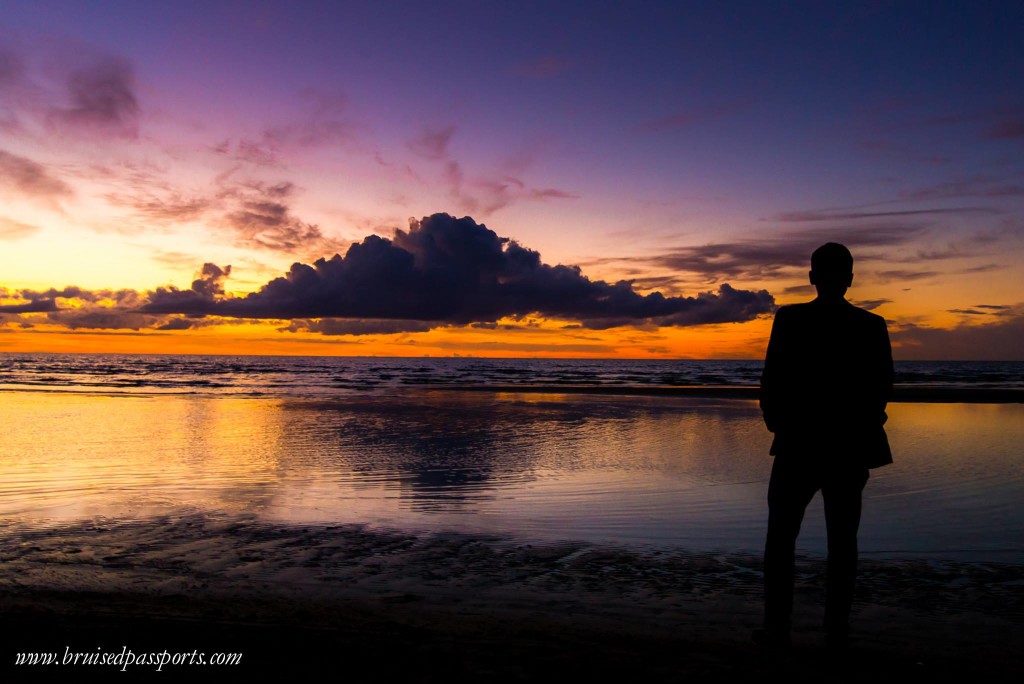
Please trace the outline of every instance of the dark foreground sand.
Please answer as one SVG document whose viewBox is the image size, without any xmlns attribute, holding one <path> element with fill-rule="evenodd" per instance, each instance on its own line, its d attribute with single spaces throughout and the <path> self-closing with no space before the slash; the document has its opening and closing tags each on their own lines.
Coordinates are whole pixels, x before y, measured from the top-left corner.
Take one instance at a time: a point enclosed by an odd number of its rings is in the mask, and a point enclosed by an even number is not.
<svg viewBox="0 0 1024 684">
<path fill-rule="evenodd" d="M 1024 668 L 1024 568 L 1015 565 L 914 561 L 864 561 L 852 653 L 839 660 L 826 656 L 818 630 L 824 569 L 821 561 L 803 560 L 799 566 L 796 645 L 791 654 L 771 654 L 748 640 L 760 617 L 760 559 L 746 555 L 692 555 L 681 551 L 641 552 L 574 543 L 530 545 L 508 539 L 450 534 L 411 535 L 357 527 L 277 527 L 245 519 L 226 521 L 201 515 L 39 530 L 0 525 L 0 627 L 2 634 L 0 681 L 251 681 L 258 673 L 280 678 L 326 672 L 339 682 L 387 681 L 414 682 L 573 681 L 605 675 L 618 682 L 737 681 L 768 675 L 799 681 L 925 681 L 955 676 L 981 682 L 1016 681 Z M 72 652 L 241 652 L 241 666 L 130 666 L 17 666 L 17 653 L 51 651 L 63 656 L 68 646 Z"/>
</svg>

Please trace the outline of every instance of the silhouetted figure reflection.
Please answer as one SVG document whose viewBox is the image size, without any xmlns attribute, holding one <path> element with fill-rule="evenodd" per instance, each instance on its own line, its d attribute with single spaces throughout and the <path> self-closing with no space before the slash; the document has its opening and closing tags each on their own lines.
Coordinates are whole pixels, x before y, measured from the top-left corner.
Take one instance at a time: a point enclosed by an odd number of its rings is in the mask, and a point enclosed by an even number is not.
<svg viewBox="0 0 1024 684">
<path fill-rule="evenodd" d="M 824 502 L 828 540 L 827 583 L 825 618 L 826 644 L 835 647 L 845 647 L 857 565 L 857 534 L 861 513 L 861 497 L 870 469 L 893 462 L 884 426 L 893 379 L 893 363 L 885 319 L 848 303 L 844 296 L 853 279 L 853 257 L 845 246 L 829 242 L 813 252 L 809 276 L 819 295 L 812 302 L 780 307 L 775 316 L 761 381 L 760 405 L 767 428 L 775 434 L 770 453 L 775 456 L 768 492 L 769 516 L 765 555 L 765 629 L 755 633 L 755 640 L 772 646 L 788 646 L 793 595 L 795 545 L 806 507 L 820 488 Z"/>
</svg>

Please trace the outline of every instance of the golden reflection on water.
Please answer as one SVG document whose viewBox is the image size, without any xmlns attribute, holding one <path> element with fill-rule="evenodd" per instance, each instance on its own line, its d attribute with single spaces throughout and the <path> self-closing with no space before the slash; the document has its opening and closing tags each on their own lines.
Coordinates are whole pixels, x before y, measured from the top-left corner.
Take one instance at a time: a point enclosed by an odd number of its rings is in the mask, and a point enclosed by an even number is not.
<svg viewBox="0 0 1024 684">
<path fill-rule="evenodd" d="M 499 532 L 534 537 L 753 549 L 760 547 L 765 512 L 764 493 L 772 459 L 766 455 L 770 441 L 755 402 L 679 398 L 423 391 L 395 396 L 361 395 L 330 401 L 188 396 L 109 396 L 72 393 L 0 392 L 5 438 L 0 444 L 0 517 L 11 523 L 41 526 L 101 518 L 129 520 L 197 512 L 222 516 L 249 515 L 270 522 L 366 523 L 373 526 Z M 1024 407 L 1015 405 L 901 404 L 890 406 L 889 431 L 897 463 L 873 472 L 866 493 L 862 548 L 903 551 L 978 543 L 988 548 L 1021 546 L 1020 532 L 993 533 L 993 528 L 1011 521 L 1024 487 L 1019 445 L 1024 442 Z M 824 545 L 820 515 L 811 510 L 801 543 L 813 550 Z"/>
<path fill-rule="evenodd" d="M 271 498 L 281 474 L 278 456 L 284 443 L 284 416 L 275 402 L 253 402 L 240 399 L 86 395 L 21 392 L 0 394 L 0 405 L 7 429 L 0 451 L 0 514 L 61 522 L 96 516 L 142 516 L 174 507 L 219 508 L 234 510 L 257 510 Z"/>
</svg>

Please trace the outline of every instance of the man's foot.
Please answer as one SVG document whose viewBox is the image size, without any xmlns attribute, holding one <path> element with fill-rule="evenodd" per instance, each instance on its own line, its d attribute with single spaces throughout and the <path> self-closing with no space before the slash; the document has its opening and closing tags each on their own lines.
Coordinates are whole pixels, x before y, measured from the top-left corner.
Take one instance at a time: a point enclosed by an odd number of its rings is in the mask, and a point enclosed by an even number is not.
<svg viewBox="0 0 1024 684">
<path fill-rule="evenodd" d="M 764 647 L 779 651 L 786 651 L 790 649 L 792 645 L 791 637 L 789 631 L 759 629 L 752 632 L 752 640 L 756 643 Z"/>
</svg>

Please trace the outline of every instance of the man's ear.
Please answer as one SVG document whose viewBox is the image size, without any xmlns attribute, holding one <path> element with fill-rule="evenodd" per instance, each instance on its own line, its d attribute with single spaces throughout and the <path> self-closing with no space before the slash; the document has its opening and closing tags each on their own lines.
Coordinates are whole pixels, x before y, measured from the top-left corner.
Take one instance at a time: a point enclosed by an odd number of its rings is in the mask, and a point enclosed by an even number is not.
<svg viewBox="0 0 1024 684">
<path fill-rule="evenodd" d="M 852 285 L 854 275 L 851 273 L 846 283 L 846 287 L 851 287 Z"/>
<path fill-rule="evenodd" d="M 813 270 L 812 270 L 808 272 L 808 276 L 810 284 L 814 285 L 816 284 L 815 279 L 815 274 Z"/>
</svg>

